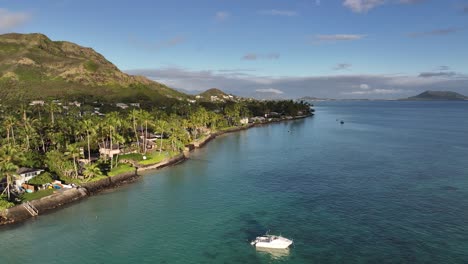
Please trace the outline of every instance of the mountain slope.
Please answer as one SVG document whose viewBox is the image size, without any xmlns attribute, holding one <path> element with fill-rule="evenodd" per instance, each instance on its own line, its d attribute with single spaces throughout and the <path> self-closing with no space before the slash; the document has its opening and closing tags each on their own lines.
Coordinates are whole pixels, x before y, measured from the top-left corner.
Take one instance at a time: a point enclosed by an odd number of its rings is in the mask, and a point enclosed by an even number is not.
<svg viewBox="0 0 468 264">
<path fill-rule="evenodd" d="M 25 99 L 35 99 L 51 97 L 82 97 L 106 100 L 143 101 L 153 102 L 168 99 L 186 98 L 186 95 L 161 84 L 140 76 L 133 76 L 123 73 L 114 65 L 92 49 L 83 47 L 73 43 L 64 41 L 53 41 L 41 34 L 19 34 L 13 33 L 0 35 L 0 92 L 10 97 L 21 97 Z"/>
<path fill-rule="evenodd" d="M 416 96 L 410 97 L 406 99 L 402 99 L 405 100 L 468 100 L 468 97 L 465 96 L 455 92 L 447 91 L 426 91 Z"/>
<path fill-rule="evenodd" d="M 229 95 L 227 94 L 221 90 L 216 88 L 211 88 L 199 94 L 199 96 L 205 97 L 208 98 L 211 96 L 216 96 L 221 97 Z"/>
</svg>

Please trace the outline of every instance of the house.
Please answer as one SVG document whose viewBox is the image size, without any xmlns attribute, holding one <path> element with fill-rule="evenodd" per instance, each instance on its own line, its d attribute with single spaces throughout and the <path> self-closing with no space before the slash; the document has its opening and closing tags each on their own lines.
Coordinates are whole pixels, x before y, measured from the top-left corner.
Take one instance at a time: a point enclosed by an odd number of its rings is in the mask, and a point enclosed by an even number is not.
<svg viewBox="0 0 468 264">
<path fill-rule="evenodd" d="M 146 143 L 146 148 L 147 150 L 151 150 L 156 148 L 156 144 L 155 141 L 150 141 L 148 138 L 147 140 L 140 143 L 141 144 L 145 145 Z"/>
<path fill-rule="evenodd" d="M 23 168 L 19 168 L 17 171 L 18 176 L 16 177 L 14 182 L 16 187 L 18 188 L 22 186 L 22 185 L 38 175 L 45 171 L 42 169 L 38 169 L 22 167 Z"/>
<path fill-rule="evenodd" d="M 266 118 L 265 120 L 265 117 L 259 116 L 255 117 L 253 117 L 249 119 L 249 123 L 260 123 L 265 122 Z"/>
<path fill-rule="evenodd" d="M 35 101 L 31 101 L 29 105 L 32 106 L 39 105 L 43 106 L 45 103 L 43 100 L 33 100 Z"/>
<path fill-rule="evenodd" d="M 77 102 L 79 101 L 75 101 L 73 102 L 69 102 L 68 105 L 71 106 L 81 107 L 81 103 Z"/>
<path fill-rule="evenodd" d="M 245 117 L 244 117 L 240 119 L 240 124 L 245 125 L 249 123 L 249 118 Z"/>
<path fill-rule="evenodd" d="M 101 143 L 99 145 L 99 151 L 100 155 L 104 157 L 108 157 L 112 158 L 115 155 L 117 155 L 121 153 L 120 146 L 117 144 L 112 144 L 112 147 L 109 141 L 105 141 L 107 142 Z"/>
<path fill-rule="evenodd" d="M 116 107 L 118 107 L 122 109 L 127 109 L 129 106 L 127 104 L 123 103 L 116 103 Z"/>
<path fill-rule="evenodd" d="M 269 117 L 274 117 L 272 118 L 276 117 L 280 117 L 282 115 L 280 113 L 276 112 L 271 112 L 266 116 Z"/>
<path fill-rule="evenodd" d="M 137 107 L 139 108 L 140 107 L 140 103 L 130 103 L 130 106 Z"/>
</svg>

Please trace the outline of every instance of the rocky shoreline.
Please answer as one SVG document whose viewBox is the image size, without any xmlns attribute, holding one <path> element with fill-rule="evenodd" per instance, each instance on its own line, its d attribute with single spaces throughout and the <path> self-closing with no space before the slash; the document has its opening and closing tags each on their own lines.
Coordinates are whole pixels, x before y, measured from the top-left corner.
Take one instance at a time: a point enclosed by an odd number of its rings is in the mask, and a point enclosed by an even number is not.
<svg viewBox="0 0 468 264">
<path fill-rule="evenodd" d="M 201 140 L 191 143 L 186 151 L 176 156 L 156 164 L 149 165 L 136 168 L 134 172 L 124 173 L 93 182 L 85 183 L 78 187 L 71 189 L 60 191 L 40 199 L 31 201 L 30 204 L 38 210 L 39 215 L 59 208 L 65 205 L 78 201 L 83 200 L 102 191 L 114 188 L 126 183 L 131 182 L 140 177 L 139 172 L 158 169 L 180 163 L 188 159 L 189 152 L 204 146 L 212 140 L 221 135 L 244 130 L 254 127 L 285 121 L 305 118 L 311 115 L 300 116 L 289 119 L 284 119 L 261 123 L 249 124 L 241 127 L 237 127 L 213 133 Z M 35 217 L 21 204 L 5 210 L 0 216 L 0 226 L 17 223 Z"/>
</svg>

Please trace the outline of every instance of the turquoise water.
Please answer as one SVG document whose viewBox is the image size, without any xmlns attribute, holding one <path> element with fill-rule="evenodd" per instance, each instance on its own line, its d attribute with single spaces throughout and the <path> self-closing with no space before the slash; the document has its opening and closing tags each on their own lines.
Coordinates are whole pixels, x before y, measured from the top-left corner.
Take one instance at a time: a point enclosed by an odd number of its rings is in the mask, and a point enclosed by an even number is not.
<svg viewBox="0 0 468 264">
<path fill-rule="evenodd" d="M 468 263 L 468 102 L 330 102 L 317 104 L 317 116 L 308 119 L 270 125 L 220 137 L 192 155 L 190 160 L 180 165 L 147 174 L 135 183 L 91 198 L 58 211 L 18 225 L 0 229 L 0 263 Z M 269 230 L 295 240 L 295 246 L 289 251 L 259 252 L 249 245 L 249 240 Z M 344 125 L 338 124 L 337 119 L 346 121 Z"/>
</svg>

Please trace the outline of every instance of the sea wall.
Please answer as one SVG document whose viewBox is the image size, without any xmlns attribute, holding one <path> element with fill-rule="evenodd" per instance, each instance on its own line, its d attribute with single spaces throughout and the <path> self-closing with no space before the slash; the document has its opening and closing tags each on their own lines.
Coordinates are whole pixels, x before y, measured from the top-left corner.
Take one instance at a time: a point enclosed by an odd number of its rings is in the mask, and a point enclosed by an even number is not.
<svg viewBox="0 0 468 264">
<path fill-rule="evenodd" d="M 163 161 L 156 164 L 143 166 L 139 166 L 137 169 L 137 173 L 144 171 L 158 169 L 176 164 L 183 161 L 187 159 L 186 154 L 187 153 L 182 153 L 178 155 L 168 159 L 164 160 Z"/>
<path fill-rule="evenodd" d="M 90 195 L 95 194 L 103 190 L 115 187 L 125 182 L 128 182 L 133 180 L 137 177 L 136 170 L 135 172 L 131 172 L 125 173 L 110 177 L 105 178 L 101 180 L 96 181 L 82 184 L 81 186 L 86 189 L 89 193 Z"/>
<path fill-rule="evenodd" d="M 37 200 L 31 201 L 31 204 L 38 210 L 39 214 L 43 213 L 50 210 L 54 209 L 73 202 L 79 200 L 86 198 L 89 194 L 85 188 L 79 187 L 78 188 L 68 189 L 69 190 L 58 191 L 51 195 Z M 17 205 L 17 206 L 7 209 L 3 216 L 0 219 L 0 225 L 16 223 L 30 218 L 33 216 L 21 205 Z"/>
</svg>

